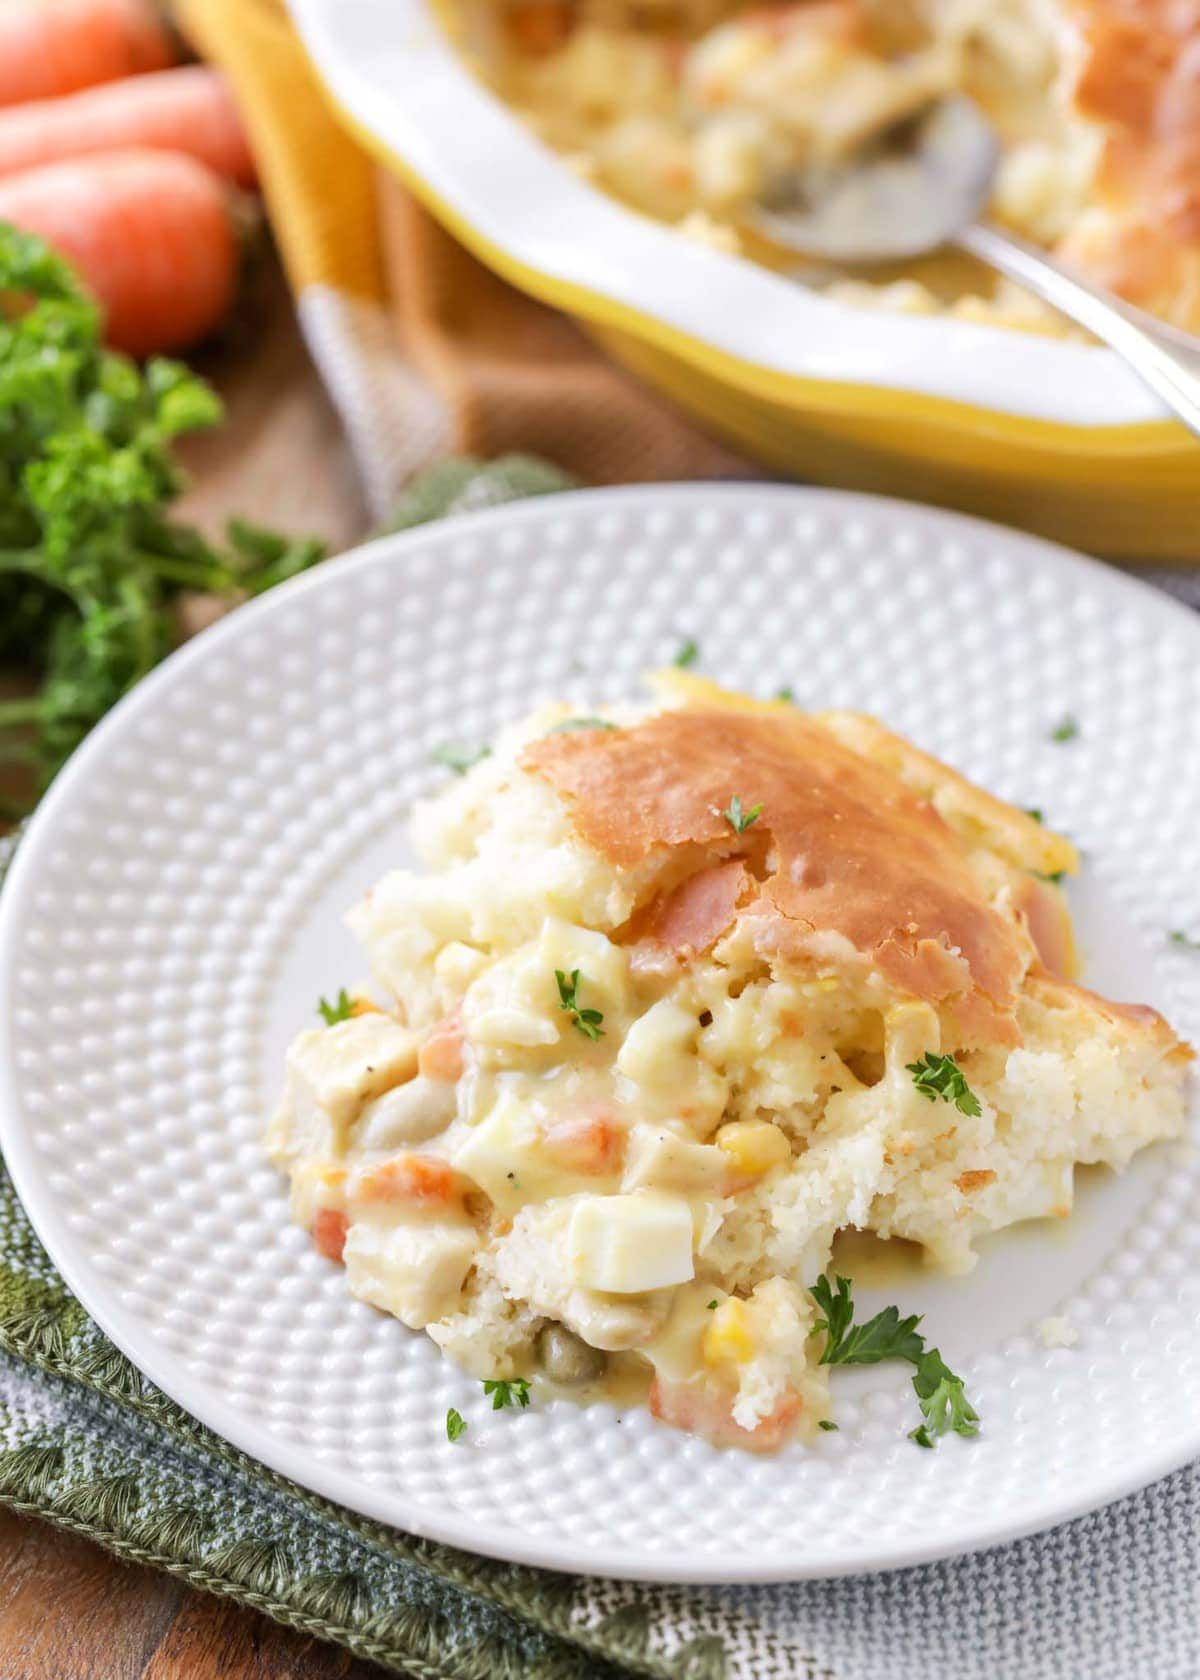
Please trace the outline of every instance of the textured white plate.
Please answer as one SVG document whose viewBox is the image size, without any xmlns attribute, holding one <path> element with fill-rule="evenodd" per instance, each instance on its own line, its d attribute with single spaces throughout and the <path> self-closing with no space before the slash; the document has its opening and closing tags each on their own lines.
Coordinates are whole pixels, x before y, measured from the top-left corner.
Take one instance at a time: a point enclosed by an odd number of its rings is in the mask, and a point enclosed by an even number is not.
<svg viewBox="0 0 1200 1680">
<path fill-rule="evenodd" d="M 873 499 L 802 490 L 701 487 L 589 493 L 543 500 L 381 541 L 244 609 L 171 659 L 100 727 L 56 783 L 22 846 L 0 908 L 0 1139 L 26 1205 L 66 1279 L 114 1340 L 164 1389 L 235 1443 L 295 1479 L 364 1513 L 467 1547 L 542 1565 L 671 1579 L 769 1579 L 893 1566 L 993 1543 L 1107 1501 L 1200 1452 L 1200 1170 L 1189 1145 L 1148 1151 L 1125 1176 L 1090 1180 L 1073 1221 L 998 1239 L 969 1281 L 922 1279 L 901 1293 L 966 1379 L 984 1420 L 983 1437 L 922 1452 L 905 1439 L 914 1404 L 905 1371 L 889 1366 L 835 1377 L 840 1432 L 771 1462 L 717 1452 L 634 1413 L 559 1403 L 501 1415 L 421 1337 L 348 1298 L 340 1275 L 287 1220 L 285 1195 L 258 1142 L 290 1034 L 312 1021 L 315 998 L 362 972 L 339 913 L 386 866 L 405 856 L 405 809 L 443 773 L 428 767 L 437 742 L 480 739 L 541 696 L 566 694 L 587 705 L 634 689 L 638 670 L 670 658 L 685 634 L 699 639 L 704 671 L 762 693 L 788 681 L 804 701 L 866 707 L 1014 801 L 1040 807 L 1083 846 L 1087 865 L 1076 899 L 1091 977 L 1117 995 L 1156 1002 L 1182 1030 L 1200 1039 L 1200 957 L 1168 943 L 1168 928 L 1200 929 L 1200 625 L 1182 608 L 1119 575 L 999 528 Z M 1066 1312 L 1081 1334 L 1076 1350 L 1046 1352 L 1035 1331 L 1043 1315 Z M 1080 719 L 1079 739 L 1058 746 L 1047 733 L 1065 711 Z M 449 1404 L 469 1418 L 470 1434 L 452 1447 L 443 1434 Z"/>
<path fill-rule="evenodd" d="M 519 282 L 592 319 L 626 327 L 633 310 L 650 338 L 659 322 L 754 366 L 791 376 L 905 389 L 1020 415 L 1088 427 L 1159 420 L 1166 410 L 1114 351 L 954 320 L 851 308 L 808 291 L 754 263 L 707 247 L 630 210 L 583 181 L 465 69 L 436 20 L 436 0 L 287 0 L 315 67 L 343 110 L 382 150 L 400 163 L 461 238 L 483 240 L 485 260 L 506 259 Z"/>
</svg>

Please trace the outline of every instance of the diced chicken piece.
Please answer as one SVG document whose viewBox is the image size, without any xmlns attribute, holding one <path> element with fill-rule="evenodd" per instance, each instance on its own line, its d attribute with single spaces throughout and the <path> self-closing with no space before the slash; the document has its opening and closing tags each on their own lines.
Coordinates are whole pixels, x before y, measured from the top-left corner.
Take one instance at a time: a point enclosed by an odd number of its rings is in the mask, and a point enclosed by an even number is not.
<svg viewBox="0 0 1200 1680">
<path fill-rule="evenodd" d="M 452 1157 L 456 1168 L 484 1190 L 501 1213 L 514 1213 L 521 1205 L 596 1187 L 598 1178 L 614 1183 L 619 1172 L 623 1134 L 606 1118 L 582 1116 L 548 1122 L 524 1103 L 502 1096 L 490 1113 L 471 1129 Z"/>
<path fill-rule="evenodd" d="M 670 1296 L 660 1291 L 638 1296 L 615 1297 L 577 1287 L 569 1292 L 562 1310 L 562 1320 L 591 1346 L 604 1351 L 625 1351 L 643 1348 L 660 1330 L 669 1309 Z"/>
<path fill-rule="evenodd" d="M 614 1294 L 636 1294 L 666 1288 L 690 1280 L 694 1274 L 693 1247 L 694 1233 L 691 1209 L 684 1198 L 653 1190 L 639 1190 L 630 1194 L 610 1196 L 581 1196 L 573 1209 L 567 1235 L 567 1262 L 572 1280 L 583 1287 Z"/>
<path fill-rule="evenodd" d="M 512 1230 L 495 1245 L 491 1260 L 496 1279 L 507 1298 L 525 1302 L 534 1313 L 564 1323 L 592 1346 L 609 1352 L 641 1348 L 660 1334 L 670 1309 L 671 1295 L 667 1289 L 640 1294 L 609 1294 L 575 1284 L 567 1259 L 568 1235 L 574 1208 L 583 1200 L 605 1199 L 577 1196 L 523 1208 L 515 1217 Z"/>
<path fill-rule="evenodd" d="M 347 1280 L 353 1295 L 398 1317 L 411 1328 L 419 1329 L 453 1311 L 477 1247 L 476 1234 L 470 1224 L 438 1221 L 390 1225 L 364 1219 L 351 1224 L 343 1246 Z"/>
<path fill-rule="evenodd" d="M 408 1079 L 416 1072 L 419 1036 L 382 1013 L 374 1012 L 300 1034 L 288 1052 L 286 1089 L 267 1142 L 274 1160 L 287 1166 L 312 1155 L 335 1158 L 344 1152 L 348 1127 L 366 1102 Z"/>
<path fill-rule="evenodd" d="M 723 1196 L 730 1174 L 730 1158 L 725 1152 L 711 1145 L 699 1143 L 671 1129 L 669 1124 L 658 1126 L 637 1123 L 629 1132 L 622 1187 L 626 1191 L 647 1188 L 674 1191 L 682 1195 Z"/>
</svg>

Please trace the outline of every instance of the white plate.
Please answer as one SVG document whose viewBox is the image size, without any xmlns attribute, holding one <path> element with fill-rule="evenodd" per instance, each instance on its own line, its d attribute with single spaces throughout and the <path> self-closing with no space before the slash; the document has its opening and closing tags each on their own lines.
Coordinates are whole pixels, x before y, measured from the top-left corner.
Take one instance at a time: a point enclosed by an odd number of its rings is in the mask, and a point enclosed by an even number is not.
<svg viewBox="0 0 1200 1680">
<path fill-rule="evenodd" d="M 632 211 L 582 181 L 462 65 L 437 22 L 434 0 L 287 0 L 312 61 L 346 116 L 399 164 L 461 237 L 484 244 L 486 260 L 503 259 L 511 278 L 555 302 L 603 323 L 629 326 L 629 310 L 643 319 L 642 334 L 653 339 L 658 322 L 754 366 L 790 376 L 910 390 L 1019 415 L 1089 427 L 1157 420 L 1167 412 L 1117 355 L 1106 349 L 954 320 L 854 308 L 817 296 L 752 262 L 716 251 Z"/>
<path fill-rule="evenodd" d="M 807 490 L 697 487 L 587 493 L 541 500 L 380 541 L 248 606 L 168 661 L 99 728 L 54 785 L 22 846 L 0 908 L 0 1137 L 19 1190 L 49 1250 L 87 1309 L 151 1378 L 202 1420 L 277 1470 L 358 1511 L 461 1546 L 536 1564 L 658 1579 L 764 1580 L 889 1567 L 983 1546 L 1047 1525 L 1136 1487 L 1200 1451 L 1200 1175 L 1190 1147 L 1152 1149 L 1123 1176 L 1088 1183 L 1073 1221 L 997 1240 L 969 1281 L 924 1280 L 902 1292 L 967 1383 L 985 1422 L 982 1438 L 922 1452 L 905 1439 L 914 1403 L 904 1371 L 888 1366 L 835 1376 L 839 1432 L 771 1461 L 715 1451 L 632 1412 L 559 1403 L 499 1416 L 429 1342 L 346 1296 L 342 1277 L 288 1221 L 285 1194 L 259 1146 L 289 1036 L 312 1019 L 316 997 L 362 971 L 339 913 L 384 868 L 405 856 L 405 809 L 442 774 L 428 764 L 435 743 L 479 739 L 548 694 L 590 703 L 635 690 L 636 674 L 696 636 L 705 672 L 762 693 L 791 682 L 803 700 L 868 708 L 1005 796 L 1041 808 L 1082 845 L 1087 863 L 1076 899 L 1091 977 L 1117 995 L 1156 1002 L 1182 1031 L 1200 1039 L 1200 957 L 1168 942 L 1168 928 L 1200 929 L 1200 625 L 1181 607 L 1115 573 L 1000 528 L 883 501 Z M 1046 1351 L 1035 1327 L 1049 1313 L 1067 1313 L 1082 1338 L 1074 1351 Z M 1047 732 L 1069 710 L 1081 723 L 1078 740 L 1058 746 Z M 468 1436 L 451 1447 L 443 1431 L 450 1404 L 470 1420 Z"/>
</svg>

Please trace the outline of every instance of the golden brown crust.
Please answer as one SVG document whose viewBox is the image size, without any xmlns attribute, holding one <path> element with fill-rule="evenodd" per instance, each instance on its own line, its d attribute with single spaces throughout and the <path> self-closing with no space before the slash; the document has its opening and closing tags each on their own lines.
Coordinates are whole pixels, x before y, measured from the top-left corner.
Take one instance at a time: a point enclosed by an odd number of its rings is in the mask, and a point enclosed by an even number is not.
<svg viewBox="0 0 1200 1680">
<path fill-rule="evenodd" d="M 1075 982 L 1060 978 L 1035 965 L 1027 977 L 1025 990 L 1032 999 L 1053 1008 L 1100 1016 L 1110 1027 L 1117 1028 L 1129 1040 L 1140 1039 L 1157 1050 L 1164 1058 L 1175 1062 L 1188 1063 L 1195 1059 L 1195 1052 L 1190 1044 L 1180 1038 L 1161 1014 L 1149 1005 L 1115 1002 Z"/>
<path fill-rule="evenodd" d="M 802 714 L 785 708 L 747 712 L 719 706 L 693 706 L 656 715 L 637 725 L 612 731 L 549 735 L 525 749 L 524 766 L 547 779 L 564 800 L 580 835 L 614 864 L 631 868 L 658 854 L 666 866 L 685 847 L 707 862 L 715 856 L 743 855 L 758 878 L 756 889 L 737 913 L 762 954 L 810 961 L 835 951 L 881 973 L 897 992 L 935 1004 L 955 1043 L 1016 1042 L 1015 1000 L 1029 952 L 1021 929 L 989 906 L 966 861 L 967 847 L 931 806 L 887 769 L 856 754 Z M 739 836 L 724 814 L 736 794 L 746 811 L 761 802 L 762 816 Z"/>
<path fill-rule="evenodd" d="M 1200 7 L 1195 0 L 1072 0 L 1068 8 L 1079 44 L 1072 102 L 1080 114 L 1104 129 L 1104 145 L 1095 189 L 1103 214 L 1084 217 L 1061 244 L 1060 252 L 1138 304 L 1192 329 L 1200 327 Z"/>
<path fill-rule="evenodd" d="M 814 713 L 812 720 L 858 754 L 890 771 L 921 798 L 929 800 L 948 824 L 969 843 L 981 843 L 1016 867 L 1046 875 L 1078 873 L 1078 853 L 1072 843 L 1046 826 L 1033 815 L 991 795 L 937 759 L 925 753 L 869 715 L 845 710 Z"/>
</svg>

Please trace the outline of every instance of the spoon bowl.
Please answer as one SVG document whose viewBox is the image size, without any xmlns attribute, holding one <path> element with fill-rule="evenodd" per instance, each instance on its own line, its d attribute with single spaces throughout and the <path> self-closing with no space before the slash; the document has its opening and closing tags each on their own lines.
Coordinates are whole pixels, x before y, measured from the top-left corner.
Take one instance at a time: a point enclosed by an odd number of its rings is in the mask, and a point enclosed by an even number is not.
<svg viewBox="0 0 1200 1680">
<path fill-rule="evenodd" d="M 1001 156 L 998 139 L 983 113 L 967 97 L 946 96 L 876 139 L 855 158 L 839 165 L 798 169 L 778 178 L 744 220 L 755 232 L 808 258 L 849 265 L 911 259 L 952 244 L 1017 282 L 1118 352 L 1185 425 L 1200 436 L 1200 340 L 1153 318 L 1008 232 L 981 219 Z"/>
<path fill-rule="evenodd" d="M 935 102 L 876 141 L 867 152 L 846 163 L 828 167 L 815 166 L 779 177 L 748 218 L 756 231 L 777 244 L 807 255 L 843 263 L 880 262 L 913 258 L 948 243 L 978 219 L 990 195 L 1001 152 L 995 132 L 977 106 L 964 96 L 951 96 Z"/>
</svg>

